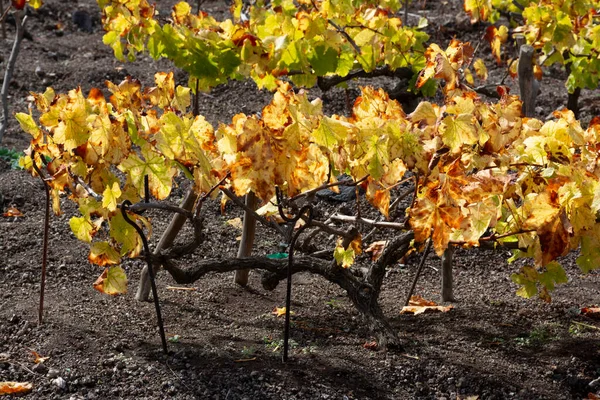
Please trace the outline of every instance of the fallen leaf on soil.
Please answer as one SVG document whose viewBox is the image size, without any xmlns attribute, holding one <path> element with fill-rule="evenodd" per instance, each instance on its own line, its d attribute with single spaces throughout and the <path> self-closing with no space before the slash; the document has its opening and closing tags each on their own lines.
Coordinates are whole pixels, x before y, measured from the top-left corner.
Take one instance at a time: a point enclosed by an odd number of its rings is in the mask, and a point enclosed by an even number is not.
<svg viewBox="0 0 600 400">
<path fill-rule="evenodd" d="M 371 350 L 373 351 L 378 349 L 378 343 L 375 341 L 371 341 L 363 344 L 363 347 L 366 349 Z"/>
<path fill-rule="evenodd" d="M 172 290 L 189 291 L 197 291 L 197 288 L 195 287 L 181 287 L 167 286 L 166 290 Z"/>
<path fill-rule="evenodd" d="M 378 241 L 371 243 L 365 251 L 365 253 L 367 253 L 371 254 L 371 260 L 373 261 L 377 261 L 380 257 L 384 250 L 387 243 L 387 241 L 383 240 L 382 241 Z"/>
<path fill-rule="evenodd" d="M 253 358 L 241 359 L 234 360 L 234 362 L 245 362 L 254 361 L 258 358 L 255 357 L 251 357 Z"/>
<path fill-rule="evenodd" d="M 457 400 L 478 400 L 479 398 L 479 396 L 477 395 L 471 395 L 473 396 L 469 396 L 463 397 L 457 396 Z"/>
<path fill-rule="evenodd" d="M 276 307 L 272 312 L 272 314 L 278 317 L 285 316 L 286 311 L 286 307 Z M 295 314 L 293 313 L 295 312 L 290 312 L 291 315 Z"/>
<path fill-rule="evenodd" d="M 437 306 L 437 303 L 430 301 L 427 300 L 418 295 L 412 295 L 409 301 L 409 306 Z"/>
<path fill-rule="evenodd" d="M 0 395 L 22 394 L 29 393 L 32 389 L 32 384 L 28 382 L 0 382 Z"/>
<path fill-rule="evenodd" d="M 42 357 L 40 354 L 33 350 L 31 350 L 32 355 L 33 353 L 34 359 L 34 363 L 37 364 L 42 363 L 49 359 L 51 357 Z"/>
<path fill-rule="evenodd" d="M 3 213 L 3 216 L 6 217 L 23 217 L 24 215 L 21 211 L 14 207 L 9 207 L 6 212 Z"/>
<path fill-rule="evenodd" d="M 581 309 L 581 314 L 583 314 L 591 318 L 593 318 L 600 319 L 600 307 L 585 307 Z"/>
<path fill-rule="evenodd" d="M 228 224 L 236 228 L 241 230 L 243 226 L 243 223 L 241 218 L 237 217 L 226 221 L 227 223 Z"/>
<path fill-rule="evenodd" d="M 400 355 L 402 355 L 402 356 L 413 359 L 417 360 L 421 359 L 417 356 L 412 355 L 405 353 Z"/>
<path fill-rule="evenodd" d="M 588 393 L 588 394 L 585 400 L 600 400 L 600 395 L 599 395 L 592 393 Z"/>
<path fill-rule="evenodd" d="M 443 312 L 447 312 L 453 308 L 455 308 L 451 305 L 447 306 L 441 306 L 437 305 L 437 303 L 423 299 L 421 296 L 412 296 L 409 302 L 409 305 L 402 308 L 400 312 L 402 314 L 411 313 L 415 315 L 421 314 L 427 312 L 436 312 L 434 311 Z"/>
</svg>

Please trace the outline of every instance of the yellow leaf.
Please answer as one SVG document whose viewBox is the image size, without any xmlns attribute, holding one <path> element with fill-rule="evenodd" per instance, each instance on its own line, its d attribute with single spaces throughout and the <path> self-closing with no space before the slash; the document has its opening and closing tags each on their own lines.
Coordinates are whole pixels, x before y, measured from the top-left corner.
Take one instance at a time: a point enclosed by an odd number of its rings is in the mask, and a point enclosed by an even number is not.
<svg viewBox="0 0 600 400">
<path fill-rule="evenodd" d="M 474 68 L 476 74 L 480 79 L 484 81 L 487 80 L 488 76 L 488 72 L 484 62 L 480 57 L 473 62 L 473 70 Z"/>
<path fill-rule="evenodd" d="M 58 125 L 54 128 L 54 132 L 53 138 L 56 143 L 64 145 L 65 151 L 72 150 L 87 142 L 89 137 L 89 127 L 87 121 L 89 110 L 86 100 L 83 96 L 80 89 L 70 90 L 67 96 L 63 96 L 63 101 L 56 101 L 57 112 L 59 110 Z"/>
<path fill-rule="evenodd" d="M 285 316 L 286 312 L 286 307 L 277 307 L 273 309 L 272 314 L 276 316 L 276 317 L 280 317 Z M 290 314 L 294 314 L 294 312 L 290 312 Z"/>
<path fill-rule="evenodd" d="M 120 254 L 107 242 L 103 241 L 101 242 L 94 242 L 90 249 L 90 253 L 87 259 L 92 263 L 101 266 L 118 264 L 120 261 Z"/>
<path fill-rule="evenodd" d="M 233 227 L 241 230 L 243 226 L 243 223 L 241 218 L 237 217 L 226 221 L 227 224 L 233 226 Z"/>
<path fill-rule="evenodd" d="M 35 141 L 36 140 L 39 139 L 42 133 L 39 127 L 38 127 L 31 114 L 21 113 L 16 113 L 15 116 L 23 130 L 31 135 Z"/>
<path fill-rule="evenodd" d="M 487 21 L 490 15 L 492 9 L 492 5 L 491 0 L 465 0 L 463 6 L 465 11 L 469 14 L 471 23 L 474 24 L 480 21 Z"/>
<path fill-rule="evenodd" d="M 127 291 L 127 277 L 123 269 L 119 266 L 115 266 L 106 269 L 96 281 L 92 287 L 102 293 L 110 295 L 116 295 L 125 294 Z"/>
<path fill-rule="evenodd" d="M 440 128 L 443 143 L 447 145 L 453 153 L 459 152 L 463 145 L 472 145 L 477 143 L 479 139 L 476 119 L 470 114 L 461 114 L 455 117 L 447 116 L 442 122 Z"/>
<path fill-rule="evenodd" d="M 154 151 L 148 146 L 144 146 L 141 151 L 142 158 L 132 153 L 119 165 L 119 169 L 128 174 L 133 184 L 140 194 L 143 194 L 144 188 L 144 177 L 148 175 L 149 186 L 151 194 L 158 200 L 163 200 L 170 194 L 172 186 L 173 178 L 177 172 L 166 158 Z"/>
<path fill-rule="evenodd" d="M 334 257 L 337 263 L 337 265 L 343 268 L 349 268 L 354 262 L 356 254 L 354 245 L 351 245 L 346 249 L 343 248 L 341 239 L 339 239 L 337 243 L 336 247 L 334 251 Z"/>
<path fill-rule="evenodd" d="M 69 222 L 69 224 L 73 233 L 77 239 L 90 243 L 92 239 L 92 237 L 95 233 L 96 229 L 89 218 L 83 217 L 72 217 Z"/>
<path fill-rule="evenodd" d="M 122 193 L 120 187 L 119 182 L 113 182 L 113 185 L 107 185 L 103 193 L 102 206 L 106 208 L 110 211 L 116 211 L 118 203 L 118 199 L 120 198 Z"/>
</svg>

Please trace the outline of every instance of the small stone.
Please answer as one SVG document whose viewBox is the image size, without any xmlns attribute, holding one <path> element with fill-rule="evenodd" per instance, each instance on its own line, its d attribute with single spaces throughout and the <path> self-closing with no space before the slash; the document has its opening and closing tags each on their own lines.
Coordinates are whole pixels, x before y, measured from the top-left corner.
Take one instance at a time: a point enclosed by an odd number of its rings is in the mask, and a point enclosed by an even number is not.
<svg viewBox="0 0 600 400">
<path fill-rule="evenodd" d="M 56 378 L 58 377 L 59 373 L 59 371 L 55 369 L 49 369 L 49 371 L 47 373 L 47 377 L 51 379 Z"/>
<path fill-rule="evenodd" d="M 58 377 L 51 382 L 60 389 L 62 390 L 66 389 L 66 382 L 62 377 Z"/>
<path fill-rule="evenodd" d="M 32 369 L 34 372 L 39 374 L 44 375 L 48 372 L 48 367 L 43 363 L 39 363 L 35 365 L 34 365 Z"/>
<path fill-rule="evenodd" d="M 39 78 L 43 78 L 46 74 L 44 70 L 39 66 L 38 65 L 35 69 L 35 73 Z"/>
<path fill-rule="evenodd" d="M 464 387 L 466 382 L 465 379 L 461 377 L 458 381 L 456 385 L 459 388 L 463 387 L 463 385 Z"/>
<path fill-rule="evenodd" d="M 88 11 L 82 10 L 78 10 L 73 13 L 72 18 L 74 24 L 81 30 L 85 32 L 91 33 L 93 30 L 93 24 L 92 17 Z"/>
<path fill-rule="evenodd" d="M 257 371 L 252 371 L 250 374 L 251 377 L 255 377 L 259 375 L 259 372 Z"/>
</svg>

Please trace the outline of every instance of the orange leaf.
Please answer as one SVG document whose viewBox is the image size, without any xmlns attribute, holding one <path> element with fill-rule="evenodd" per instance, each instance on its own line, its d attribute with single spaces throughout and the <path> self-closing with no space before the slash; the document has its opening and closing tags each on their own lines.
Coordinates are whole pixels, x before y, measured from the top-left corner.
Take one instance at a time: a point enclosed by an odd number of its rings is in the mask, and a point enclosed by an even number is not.
<svg viewBox="0 0 600 400">
<path fill-rule="evenodd" d="M 371 243 L 365 251 L 365 253 L 367 253 L 371 254 L 371 260 L 373 261 L 377 261 L 382 254 L 384 250 L 387 243 L 387 241 L 383 240 L 382 241 L 378 241 Z"/>
<path fill-rule="evenodd" d="M 566 255 L 570 249 L 569 244 L 573 229 L 565 215 L 565 211 L 563 209 L 558 216 L 550 222 L 544 225 L 538 230 L 538 234 L 542 252 L 542 265 L 546 265 L 551 261 L 555 260 L 557 257 Z"/>
<path fill-rule="evenodd" d="M 585 307 L 581 309 L 581 313 L 591 318 L 600 319 L 600 307 Z"/>
<path fill-rule="evenodd" d="M 28 382 L 0 382 L 0 395 L 22 394 L 29 393 L 32 389 L 32 384 Z"/>
<path fill-rule="evenodd" d="M 494 27 L 496 26 L 490 25 L 486 30 L 485 39 L 489 42 L 494 56 L 498 64 L 501 64 L 502 60 L 501 57 L 501 45 L 507 41 L 508 35 L 508 30 L 506 26 L 502 26 L 499 28 Z"/>
<path fill-rule="evenodd" d="M 403 307 L 400 313 L 402 314 L 411 313 L 415 315 L 421 314 L 427 312 L 447 312 L 454 308 L 452 305 L 446 306 L 438 306 L 436 302 L 426 300 L 420 296 L 416 295 L 411 297 L 408 306 Z"/>
<path fill-rule="evenodd" d="M 21 211 L 14 207 L 9 207 L 5 213 L 3 213 L 3 216 L 6 217 L 23 217 L 24 215 Z"/>
<path fill-rule="evenodd" d="M 428 312 L 447 312 L 454 308 L 451 304 L 448 306 L 407 306 L 403 307 L 400 313 L 403 314 L 411 313 L 416 315 Z"/>
<path fill-rule="evenodd" d="M 427 300 L 418 295 L 412 295 L 409 301 L 409 305 L 412 306 L 437 306 L 437 303 L 430 301 Z"/>
<path fill-rule="evenodd" d="M 40 354 L 33 350 L 31 350 L 32 355 L 33 353 L 34 359 L 34 363 L 37 364 L 42 363 L 49 359 L 51 357 L 42 357 Z"/>
<path fill-rule="evenodd" d="M 378 349 L 378 343 L 375 341 L 371 341 L 369 342 L 365 342 L 363 345 L 363 346 L 365 349 L 374 351 Z"/>
</svg>

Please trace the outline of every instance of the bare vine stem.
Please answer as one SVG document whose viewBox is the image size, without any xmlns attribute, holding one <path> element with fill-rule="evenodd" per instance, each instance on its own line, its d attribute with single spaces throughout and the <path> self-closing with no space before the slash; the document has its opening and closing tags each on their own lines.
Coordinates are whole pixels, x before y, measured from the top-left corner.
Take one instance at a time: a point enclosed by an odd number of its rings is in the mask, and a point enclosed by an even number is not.
<svg viewBox="0 0 600 400">
<path fill-rule="evenodd" d="M 2 116 L 2 120 L 0 124 L 0 142 L 1 144 L 5 132 L 8 126 L 9 117 L 8 102 L 8 91 L 20 49 L 24 33 L 24 26 L 27 20 L 27 16 L 25 16 L 21 19 L 23 15 L 23 10 L 17 10 L 14 14 L 16 30 L 16 34 L 5 72 L 4 79 L 0 93 L 0 97 L 2 104 L 3 115 Z"/>
<path fill-rule="evenodd" d="M 429 237 L 426 247 L 424 251 L 418 268 L 405 302 L 405 306 L 408 306 L 413 293 L 421 273 L 426 259 L 429 252 L 431 248 L 432 243 L 432 239 L 430 238 Z"/>
<path fill-rule="evenodd" d="M 282 196 L 278 186 L 276 190 L 278 209 L 281 218 L 289 224 L 288 236 L 285 240 L 289 239 L 288 262 L 287 275 L 286 298 L 285 323 L 284 328 L 284 336 L 283 363 L 288 361 L 289 340 L 290 326 L 291 290 L 292 292 L 292 274 L 294 249 L 295 243 L 302 232 L 311 224 L 313 216 L 313 209 L 312 205 L 307 205 L 301 208 L 297 215 L 290 219 L 285 213 L 282 206 Z M 295 225 L 306 213 L 308 213 L 305 225 L 299 228 L 295 234 L 293 232 Z"/>
<path fill-rule="evenodd" d="M 221 186 L 220 190 L 226 195 L 238 206 L 251 214 L 256 220 L 260 222 L 267 227 L 271 227 L 283 236 L 285 236 L 285 233 L 281 227 L 276 223 L 272 221 L 268 220 L 262 216 L 256 213 L 256 211 L 246 206 L 246 204 L 228 188 Z"/>
<path fill-rule="evenodd" d="M 304 197 L 309 197 L 315 194 L 320 191 L 331 187 L 340 186 L 345 186 L 350 187 L 358 185 L 367 179 L 370 175 L 367 175 L 362 178 L 356 181 L 352 180 L 353 179 L 342 180 L 325 184 L 318 187 L 299 194 L 291 198 L 290 201 L 294 201 Z"/>
</svg>

